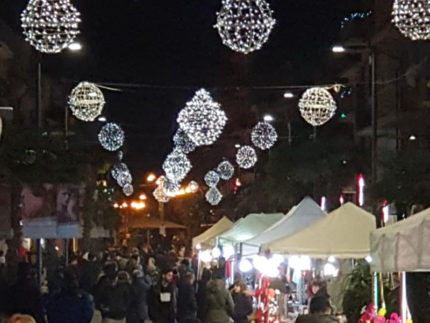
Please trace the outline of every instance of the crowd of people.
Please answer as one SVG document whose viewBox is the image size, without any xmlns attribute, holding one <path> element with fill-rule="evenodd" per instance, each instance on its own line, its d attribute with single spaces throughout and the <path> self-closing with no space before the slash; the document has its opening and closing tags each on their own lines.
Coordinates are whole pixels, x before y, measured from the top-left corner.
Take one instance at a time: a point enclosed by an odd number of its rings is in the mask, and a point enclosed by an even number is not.
<svg viewBox="0 0 430 323">
<path fill-rule="evenodd" d="M 195 257 L 191 259 L 180 257 L 173 251 L 166 253 L 152 253 L 148 245 L 131 250 L 113 250 L 98 254 L 87 253 L 72 260 L 66 268 L 60 264 L 52 268 L 47 264 L 46 282 L 43 288 L 37 283 L 35 267 L 25 261 L 18 266 L 16 282 L 2 288 L 0 303 L 0 311 L 10 316 L 7 322 L 68 323 L 83 323 L 96 322 L 95 317 L 99 315 L 103 323 L 141 323 L 151 321 L 155 323 L 195 322 L 224 323 L 234 322 L 243 323 L 248 322 L 248 316 L 253 312 L 252 297 L 245 283 L 238 280 L 231 286 L 226 286 L 223 267 L 204 268 L 200 280 L 196 281 L 197 262 Z M 30 322 L 28 318 L 35 318 Z"/>
</svg>

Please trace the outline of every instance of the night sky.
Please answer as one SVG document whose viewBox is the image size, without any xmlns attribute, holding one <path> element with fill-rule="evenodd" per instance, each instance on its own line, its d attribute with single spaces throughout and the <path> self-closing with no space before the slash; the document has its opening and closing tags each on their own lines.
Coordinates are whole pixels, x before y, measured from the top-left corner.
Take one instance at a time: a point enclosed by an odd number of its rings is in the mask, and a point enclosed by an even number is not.
<svg viewBox="0 0 430 323">
<path fill-rule="evenodd" d="M 277 23 L 262 50 L 245 56 L 233 52 L 222 44 L 217 32 L 213 27 L 222 0 L 72 0 L 82 14 L 81 34 L 78 40 L 85 46 L 81 53 L 63 53 L 59 55 L 44 57 L 44 73 L 70 80 L 70 87 L 83 80 L 105 83 L 120 88 L 122 92 L 104 91 L 106 98 L 105 114 L 109 120 L 119 122 L 127 133 L 127 159 L 137 171 L 159 168 L 165 156 L 171 148 L 171 139 L 176 127 L 175 122 L 177 113 L 199 88 L 206 87 L 223 106 L 229 118 L 229 124 L 216 146 L 231 158 L 235 155 L 231 147 L 235 140 L 244 142 L 244 136 L 239 133 L 248 131 L 255 121 L 255 115 L 260 116 L 267 112 L 275 114 L 282 122 L 285 109 L 292 109 L 294 114 L 299 114 L 296 108 L 297 98 L 288 105 L 282 97 L 283 89 L 267 90 L 251 88 L 255 86 L 271 86 L 301 84 L 324 84 L 335 81 L 330 73 L 330 48 L 339 35 L 341 18 L 364 1 L 342 0 L 275 0 L 269 1 Z M 0 18 L 5 20 L 14 30 L 20 32 L 20 13 L 27 3 L 23 0 L 3 0 L 0 6 Z M 191 156 L 195 164 L 199 164 L 206 153 L 209 160 L 216 157 L 221 158 L 214 147 L 212 154 L 206 147 Z M 282 135 L 284 124 L 279 122 L 276 126 Z"/>
</svg>

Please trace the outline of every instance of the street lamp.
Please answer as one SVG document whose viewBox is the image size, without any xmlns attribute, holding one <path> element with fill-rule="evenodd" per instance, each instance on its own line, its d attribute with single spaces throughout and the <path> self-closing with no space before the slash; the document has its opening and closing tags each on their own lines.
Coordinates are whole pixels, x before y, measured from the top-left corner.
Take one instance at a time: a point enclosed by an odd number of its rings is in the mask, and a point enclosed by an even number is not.
<svg viewBox="0 0 430 323">
<path fill-rule="evenodd" d="M 286 91 L 288 92 L 285 92 L 283 96 L 285 97 L 283 98 L 289 99 L 294 97 L 294 94 L 292 92 Z"/>
<path fill-rule="evenodd" d="M 266 122 L 270 122 L 274 121 L 274 117 L 272 115 L 266 114 L 264 117 L 264 121 Z"/>
<path fill-rule="evenodd" d="M 99 116 L 97 120 L 100 122 L 106 122 L 107 120 L 108 119 L 104 116 L 100 116 L 100 118 Z"/>
<path fill-rule="evenodd" d="M 346 50 L 344 46 L 340 45 L 336 45 L 332 46 L 332 52 L 335 53 L 344 53 Z"/>
<path fill-rule="evenodd" d="M 150 173 L 150 175 L 149 173 L 146 179 L 147 182 L 150 183 L 154 182 L 157 178 L 155 174 L 154 173 Z"/>
<path fill-rule="evenodd" d="M 82 46 L 81 43 L 77 42 L 72 42 L 68 47 L 69 50 L 74 51 L 78 51 L 82 50 Z"/>
</svg>

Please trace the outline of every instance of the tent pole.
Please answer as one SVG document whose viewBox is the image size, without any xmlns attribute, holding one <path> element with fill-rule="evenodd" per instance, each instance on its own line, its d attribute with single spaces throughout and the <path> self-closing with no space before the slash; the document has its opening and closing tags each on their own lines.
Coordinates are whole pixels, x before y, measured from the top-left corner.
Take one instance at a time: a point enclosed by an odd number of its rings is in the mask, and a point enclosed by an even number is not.
<svg viewBox="0 0 430 323">
<path fill-rule="evenodd" d="M 373 275 L 373 282 L 372 286 L 373 292 L 373 302 L 375 305 L 376 310 L 377 310 L 379 306 L 378 293 L 379 288 L 378 287 L 378 276 L 377 272 L 374 272 Z"/>
</svg>

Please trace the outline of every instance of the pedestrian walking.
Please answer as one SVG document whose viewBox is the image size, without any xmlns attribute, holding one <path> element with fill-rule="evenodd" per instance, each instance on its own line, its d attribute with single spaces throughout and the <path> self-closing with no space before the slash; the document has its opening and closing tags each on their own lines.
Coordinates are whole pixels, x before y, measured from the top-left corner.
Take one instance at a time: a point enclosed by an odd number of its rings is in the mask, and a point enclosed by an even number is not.
<svg viewBox="0 0 430 323">
<path fill-rule="evenodd" d="M 173 271 L 170 269 L 164 269 L 162 273 L 161 279 L 158 284 L 152 287 L 149 300 L 150 304 L 149 310 L 150 318 L 154 323 L 174 323 L 176 319 L 177 301 L 177 291 L 175 286 L 172 281 L 173 279 Z"/>
<path fill-rule="evenodd" d="M 232 296 L 234 303 L 234 310 L 233 319 L 235 323 L 249 323 L 248 316 L 253 312 L 251 292 L 248 289 L 246 285 L 243 281 L 237 281 L 234 285 L 232 291 Z"/>
<path fill-rule="evenodd" d="M 183 278 L 181 278 L 181 283 L 178 287 L 178 320 L 180 323 L 183 322 L 195 321 L 197 317 L 197 310 L 198 310 L 196 297 L 194 287 L 194 280 L 195 278 L 192 272 L 185 273 Z"/>
<path fill-rule="evenodd" d="M 212 280 L 208 283 L 207 290 L 207 312 L 205 320 L 205 323 L 230 323 L 230 319 L 234 313 L 234 304 L 230 292 L 227 290 L 225 281 L 221 275 L 218 275 Z"/>
<path fill-rule="evenodd" d="M 127 313 L 127 323 L 143 323 L 149 319 L 147 297 L 149 292 L 151 288 L 151 282 L 149 277 L 145 276 L 142 269 L 138 269 L 133 272 L 133 277 L 132 281 L 129 307 Z"/>
</svg>

